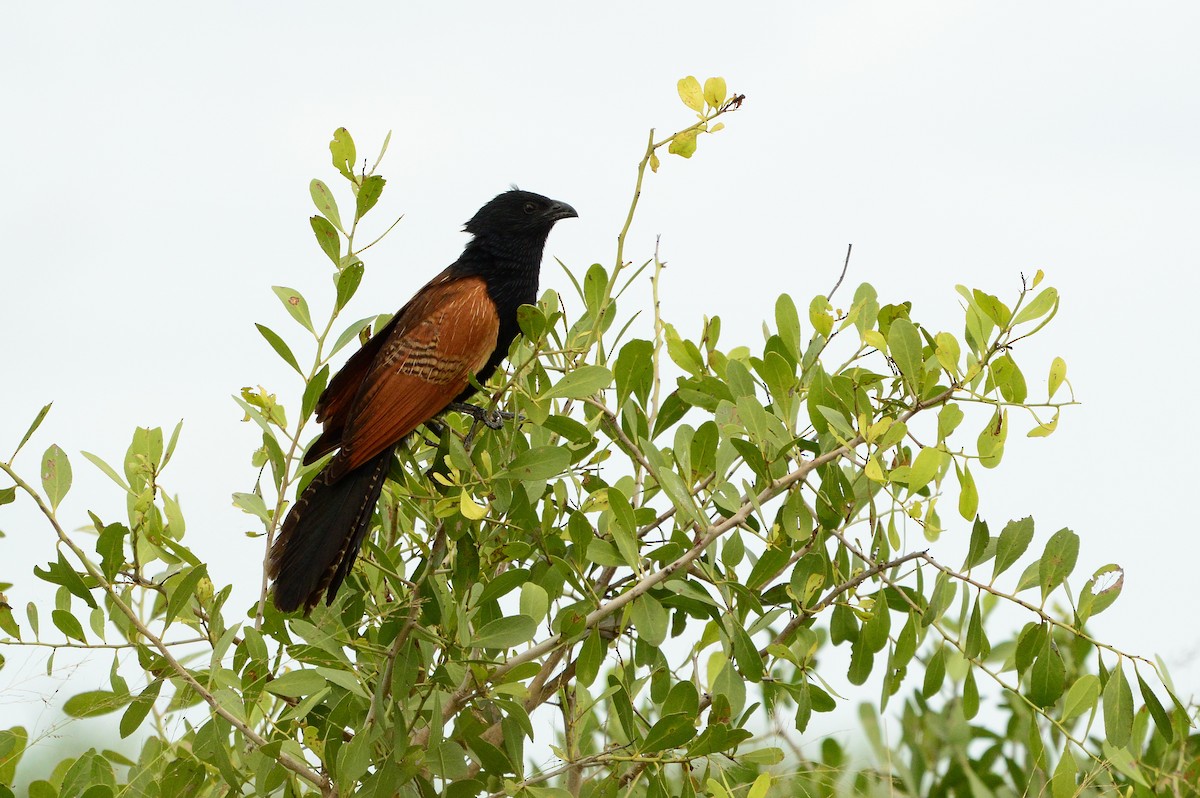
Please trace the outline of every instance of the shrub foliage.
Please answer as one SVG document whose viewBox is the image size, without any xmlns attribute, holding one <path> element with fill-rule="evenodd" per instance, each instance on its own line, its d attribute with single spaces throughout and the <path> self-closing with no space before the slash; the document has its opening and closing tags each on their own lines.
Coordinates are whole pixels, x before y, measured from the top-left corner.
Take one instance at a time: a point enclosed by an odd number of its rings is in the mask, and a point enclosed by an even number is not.
<svg viewBox="0 0 1200 798">
<path fill-rule="evenodd" d="M 667 153 L 687 158 L 743 104 L 718 77 L 677 86 L 697 121 L 671 136 L 649 136 L 613 264 L 565 268 L 573 290 L 522 308 L 509 369 L 482 388 L 481 402 L 519 415 L 497 432 L 452 413 L 414 439 L 394 464 L 363 556 L 334 603 L 307 616 L 277 614 L 263 589 L 249 610 L 232 609 L 220 563 L 203 563 L 185 543 L 185 520 L 163 477 L 181 430 L 138 429 L 120 465 L 83 452 L 127 496 L 127 518 L 90 517 L 81 533 L 56 510 L 72 482 L 72 460 L 57 444 L 45 451 L 36 480 L 13 464 L 49 408 L 0 467 L 9 480 L 0 502 L 33 501 L 57 538 L 53 556 L 35 576 L 58 587 L 53 609 L 30 604 L 22 622 L 1 602 L 3 646 L 50 646 L 88 648 L 114 657 L 109 684 L 72 695 L 64 710 L 75 719 L 120 712 L 119 733 L 145 739 L 136 762 L 106 749 L 73 756 L 28 788 L 33 796 L 184 795 L 793 795 L 1196 795 L 1198 739 L 1160 664 L 1092 638 L 1086 623 L 1119 597 L 1123 575 L 1119 565 L 1079 563 L 1079 537 L 1068 528 L 1040 536 L 1031 517 L 999 523 L 978 517 L 977 473 L 1001 467 L 1009 434 L 1048 437 L 1074 398 L 1063 359 L 1038 367 L 1023 361 L 1021 341 L 1044 333 L 1060 304 L 1040 271 L 1000 292 L 957 286 L 962 326 L 950 332 L 925 325 L 909 302 L 880 298 L 869 283 L 803 299 L 779 295 L 759 345 L 725 344 L 718 315 L 672 323 L 658 312 L 665 271 L 657 252 L 637 266 L 623 251 L 644 183 Z M 374 242 L 361 225 L 380 200 L 387 181 L 360 159 L 349 132 L 339 128 L 329 146 L 348 204 L 321 180 L 312 180 L 312 230 L 333 277 L 323 319 L 293 287 L 273 288 L 292 323 L 286 330 L 255 325 L 272 350 L 303 379 L 294 386 L 245 389 L 234 399 L 263 436 L 252 458 L 259 477 L 233 500 L 256 524 L 254 550 L 265 552 L 306 470 L 299 459 L 315 432 L 310 416 L 337 357 L 389 318 L 343 319 Z M 851 685 L 876 696 L 859 707 L 865 748 L 853 757 L 833 737 L 807 738 L 813 717 L 846 703 Z M 29 736 L 18 726 L 0 732 L 0 785 L 11 784 Z M 947 563 L 933 552 L 941 534 L 970 540 L 966 560 Z M 902 736 L 884 736 L 881 712 L 898 715 Z M 1001 605 L 1017 609 L 1024 625 L 997 618 Z"/>
</svg>

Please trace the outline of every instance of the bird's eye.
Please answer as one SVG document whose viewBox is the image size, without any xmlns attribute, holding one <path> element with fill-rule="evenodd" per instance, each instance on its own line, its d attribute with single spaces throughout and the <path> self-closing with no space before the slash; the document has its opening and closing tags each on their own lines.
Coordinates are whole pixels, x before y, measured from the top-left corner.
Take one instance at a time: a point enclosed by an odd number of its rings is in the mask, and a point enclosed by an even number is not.
<svg viewBox="0 0 1200 798">
<path fill-rule="evenodd" d="M 527 202 L 524 206 L 524 212 L 527 214 L 531 214 L 535 212 L 536 208 L 535 204 L 531 202 Z"/>
</svg>

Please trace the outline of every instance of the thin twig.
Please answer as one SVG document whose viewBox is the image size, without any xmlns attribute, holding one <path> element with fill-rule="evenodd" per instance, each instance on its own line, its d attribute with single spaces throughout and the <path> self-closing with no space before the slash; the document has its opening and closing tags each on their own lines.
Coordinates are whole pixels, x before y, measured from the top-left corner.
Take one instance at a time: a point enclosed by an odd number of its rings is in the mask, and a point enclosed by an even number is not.
<svg viewBox="0 0 1200 798">
<path fill-rule="evenodd" d="M 847 272 L 850 257 L 852 249 L 852 243 L 847 245 L 848 246 L 842 271 L 836 283 L 826 297 L 827 301 L 831 301 L 834 294 L 838 289 L 842 283 Z"/>
</svg>

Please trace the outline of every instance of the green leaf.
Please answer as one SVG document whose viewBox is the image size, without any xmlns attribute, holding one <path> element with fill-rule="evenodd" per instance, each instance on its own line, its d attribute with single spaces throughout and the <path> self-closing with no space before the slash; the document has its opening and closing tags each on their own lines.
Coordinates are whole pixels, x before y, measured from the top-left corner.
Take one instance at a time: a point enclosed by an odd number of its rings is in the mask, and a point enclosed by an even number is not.
<svg viewBox="0 0 1200 798">
<path fill-rule="evenodd" d="M 318 243 L 322 250 L 335 266 L 340 266 L 340 251 L 341 241 L 340 236 L 336 228 L 321 216 L 313 215 L 310 219 L 310 224 Z"/>
<path fill-rule="evenodd" d="M 698 113 L 702 113 L 704 109 L 704 96 L 699 81 L 693 76 L 688 75 L 677 82 L 677 90 L 680 98 L 686 106 Z"/>
<path fill-rule="evenodd" d="M 318 179 L 310 181 L 310 195 L 319 212 L 340 231 L 345 232 L 340 217 L 336 202 L 328 186 Z"/>
<path fill-rule="evenodd" d="M 517 320 L 522 333 L 525 337 L 533 341 L 539 341 L 546 329 L 547 319 L 541 309 L 533 305 L 526 305 L 518 306 L 517 313 Z"/>
<path fill-rule="evenodd" d="M 1096 570 L 1091 578 L 1085 584 L 1080 593 L 1077 612 L 1082 622 L 1086 622 L 1092 616 L 1100 613 L 1114 602 L 1119 596 L 1122 590 L 1124 574 L 1123 569 L 1115 564 L 1108 564 Z M 1095 586 L 1103 577 L 1108 584 L 1096 594 Z M 1117 574 L 1110 583 L 1106 578 L 1111 574 Z"/>
<path fill-rule="evenodd" d="M 1054 534 L 1047 543 L 1039 563 L 1039 579 L 1043 600 L 1071 574 L 1075 566 L 1079 550 L 1079 537 L 1066 527 Z"/>
<path fill-rule="evenodd" d="M 532 582 L 527 582 L 522 585 L 520 590 L 519 609 L 521 615 L 528 616 L 539 622 L 546 618 L 549 607 L 549 596 L 547 590 L 539 584 Z"/>
<path fill-rule="evenodd" d="M 167 585 L 170 592 L 163 626 L 169 626 L 180 613 L 196 595 L 196 589 L 201 579 L 207 577 L 207 569 L 205 565 L 199 565 L 189 569 L 174 586 Z"/>
<path fill-rule="evenodd" d="M 964 568 L 970 569 L 986 561 L 986 552 L 990 537 L 988 526 L 982 519 L 976 518 L 973 525 L 968 554 L 964 563 Z"/>
<path fill-rule="evenodd" d="M 1139 689 L 1146 707 L 1154 721 L 1156 728 L 1168 744 L 1174 740 L 1174 731 L 1169 717 L 1164 707 L 1147 683 L 1143 680 L 1135 666 L 1135 674 L 1139 684 Z"/>
<path fill-rule="evenodd" d="M 282 338 L 272 330 L 264 325 L 256 323 L 255 326 L 260 333 L 266 340 L 280 357 L 298 373 L 303 376 L 303 372 L 290 348 Z"/>
<path fill-rule="evenodd" d="M 962 707 L 964 718 L 969 721 L 978 713 L 979 705 L 979 694 L 974 669 L 969 669 L 964 680 L 962 695 Z"/>
<path fill-rule="evenodd" d="M 1064 700 L 1061 718 L 1063 722 L 1069 721 L 1083 713 L 1094 710 L 1101 693 L 1101 686 L 1099 677 L 1094 674 L 1087 673 L 1080 675 L 1068 691 Z"/>
<path fill-rule="evenodd" d="M 123 714 L 119 726 L 120 735 L 122 739 L 126 738 L 138 729 L 151 710 L 160 693 L 163 681 L 160 677 L 152 681 L 129 705 Z"/>
<path fill-rule="evenodd" d="M 874 662 L 874 654 L 865 643 L 864 638 L 861 636 L 852 643 L 851 658 L 848 670 L 848 678 L 851 684 L 858 685 L 864 684 L 872 671 Z"/>
<path fill-rule="evenodd" d="M 372 175 L 365 178 L 356 196 L 356 218 L 361 219 L 377 204 L 386 183 L 385 179 L 378 175 Z"/>
<path fill-rule="evenodd" d="M 122 477 L 106 462 L 96 455 L 82 450 L 81 454 L 125 491 L 131 490 L 128 485 Z M 0 504 L 5 503 L 0 500 Z"/>
<path fill-rule="evenodd" d="M 1051 798 L 1074 798 L 1078 794 L 1075 775 L 1077 768 L 1077 764 L 1069 745 L 1065 747 L 1051 779 Z"/>
<path fill-rule="evenodd" d="M 61 609 L 56 609 L 52 611 L 52 622 L 67 638 L 74 639 L 86 644 L 86 640 L 82 626 L 78 620 L 69 611 Z"/>
<path fill-rule="evenodd" d="M 711 107 L 715 109 L 720 107 L 724 102 L 727 95 L 727 88 L 725 79 L 721 77 L 709 77 L 705 82 L 703 92 L 705 102 Z"/>
<path fill-rule="evenodd" d="M 960 485 L 960 492 L 958 508 L 962 519 L 970 521 L 975 518 L 978 510 L 979 497 L 977 488 L 974 479 L 969 470 L 969 466 L 964 462 L 963 467 L 959 468 L 956 462 L 955 469 Z"/>
<path fill-rule="evenodd" d="M 613 377 L 611 372 L 605 367 L 596 365 L 588 365 L 576 369 L 568 373 L 539 397 L 539 401 L 554 398 L 567 398 L 580 399 L 591 396 L 606 388 L 611 384 Z"/>
<path fill-rule="evenodd" d="M 92 608 L 98 607 L 95 600 L 79 573 L 72 568 L 61 551 L 59 550 L 57 560 L 49 563 L 45 570 L 35 566 L 34 571 L 36 576 L 44 581 L 66 587 L 71 593 L 84 601 Z"/>
<path fill-rule="evenodd" d="M 1111 671 L 1103 692 L 1105 735 L 1108 742 L 1114 747 L 1123 748 L 1130 740 L 1134 717 L 1134 709 L 1131 688 L 1124 674 L 1122 664 L 1119 660 L 1117 664 Z"/>
<path fill-rule="evenodd" d="M 617 387 L 618 405 L 622 405 L 631 394 L 636 397 L 640 403 L 645 404 L 653 384 L 653 345 L 649 340 L 635 339 L 626 343 L 621 349 L 613 365 L 613 373 Z"/>
<path fill-rule="evenodd" d="M 516 479 L 523 481 L 548 480 L 562 473 L 570 464 L 571 452 L 563 446 L 541 446 L 530 449 L 515 456 L 506 469 L 499 473 L 497 477 Z"/>
<path fill-rule="evenodd" d="M 20 628 L 13 615 L 11 607 L 0 600 L 0 629 L 15 639 L 20 640 Z M 0 669 L 3 665 L 3 661 L 0 657 Z"/>
<path fill-rule="evenodd" d="M 964 414 L 960 407 L 954 403 L 948 403 L 938 412 L 938 433 L 939 441 L 943 441 L 950 436 L 959 425 L 964 418 Z"/>
<path fill-rule="evenodd" d="M 372 760 L 372 742 L 365 729 L 360 731 L 351 741 L 341 746 L 337 751 L 336 759 L 337 765 L 335 772 L 339 789 L 342 794 L 351 794 L 355 783 L 367 770 Z"/>
<path fill-rule="evenodd" d="M 0 506 L 1 506 L 11 503 L 15 500 L 16 490 L 15 486 L 11 486 L 11 487 L 0 489 Z M 86 457 L 88 455 L 84 453 Z"/>
<path fill-rule="evenodd" d="M 695 719 L 683 713 L 675 713 L 661 718 L 651 727 L 639 748 L 640 753 L 654 753 L 684 745 L 695 737 L 696 729 L 694 725 Z"/>
<path fill-rule="evenodd" d="M 753 683 L 758 683 L 762 681 L 763 673 L 763 662 L 751 637 L 744 627 L 738 623 L 730 623 L 731 640 L 734 658 L 743 678 Z"/>
<path fill-rule="evenodd" d="M 1019 311 L 1013 321 L 1013 325 L 1018 324 L 1038 318 L 1044 315 L 1058 303 L 1058 291 L 1052 287 L 1047 287 L 1028 305 Z"/>
<path fill-rule="evenodd" d="M 1017 364 L 1010 356 L 1006 354 L 992 361 L 990 365 L 992 379 L 1006 401 L 1019 404 L 1024 402 L 1027 397 L 1027 387 L 1026 382 Z"/>
<path fill-rule="evenodd" d="M 1110 766 L 1129 778 L 1137 784 L 1148 789 L 1149 785 L 1139 768 L 1138 764 L 1133 758 L 1128 749 L 1124 747 L 1119 747 L 1105 741 L 1101 747 L 1106 766 Z M 1131 789 L 1126 792 L 1127 795 L 1138 795 Z"/>
<path fill-rule="evenodd" d="M 354 171 L 357 159 L 355 144 L 348 130 L 344 127 L 339 127 L 334 133 L 329 145 L 331 153 L 333 166 L 345 177 L 350 180 L 354 180 Z"/>
<path fill-rule="evenodd" d="M 295 698 L 316 693 L 325 688 L 327 684 L 326 679 L 316 671 L 311 669 L 301 669 L 285 673 L 270 681 L 266 685 L 266 690 L 275 695 Z"/>
<path fill-rule="evenodd" d="M 340 312 L 356 293 L 364 273 L 364 264 L 356 259 L 342 270 L 338 276 L 336 290 L 337 295 L 336 302 L 336 310 Z"/>
<path fill-rule="evenodd" d="M 303 296 L 296 290 L 285 286 L 273 286 L 272 290 L 280 300 L 289 314 L 306 329 L 312 332 L 313 327 L 309 310 L 307 303 Z"/>
<path fill-rule="evenodd" d="M 1055 703 L 1064 690 L 1066 677 L 1065 666 L 1061 656 L 1052 641 L 1050 635 L 1046 635 L 1045 642 L 1031 669 L 1029 700 L 1038 707 L 1049 707 Z"/>
<path fill-rule="evenodd" d="M 605 646 L 598 630 L 593 629 L 584 641 L 576 662 L 576 683 L 580 686 L 585 688 L 591 686 L 597 676 L 602 663 Z"/>
<path fill-rule="evenodd" d="M 918 452 L 916 460 L 912 460 L 912 467 L 908 475 L 908 490 L 915 492 L 926 486 L 937 474 L 948 457 L 945 451 L 939 451 L 931 446 L 927 446 Z"/>
<path fill-rule="evenodd" d="M 643 594 L 634 601 L 631 610 L 630 618 L 638 633 L 638 638 L 650 645 L 657 647 L 662 645 L 667 638 L 670 617 L 669 613 L 658 600 L 648 594 Z"/>
<path fill-rule="evenodd" d="M 1016 562 L 1026 550 L 1034 535 L 1034 522 L 1030 516 L 1016 521 L 1010 521 L 1004 528 L 997 541 L 993 577 L 993 581 Z"/>
<path fill-rule="evenodd" d="M 619 489 L 611 487 L 605 491 L 609 507 L 605 514 L 610 520 L 608 529 L 621 555 L 624 564 L 636 568 L 639 563 L 638 546 L 636 536 L 637 526 L 635 517 L 629 501 Z"/>
<path fill-rule="evenodd" d="M 777 298 L 775 306 L 775 318 L 779 336 L 794 363 L 800 363 L 803 351 L 803 343 L 801 337 L 801 330 L 797 307 L 791 297 L 785 293 Z"/>
<path fill-rule="evenodd" d="M 963 654 L 969 659 L 979 659 L 981 654 L 986 658 L 985 646 L 987 645 L 982 624 L 982 615 L 978 596 L 974 602 L 968 625 Z"/>
<path fill-rule="evenodd" d="M 475 647 L 504 649 L 511 648 L 532 639 L 537 629 L 537 623 L 534 619 L 524 615 L 517 615 L 495 619 L 477 630 L 470 644 Z"/>
<path fill-rule="evenodd" d="M 15 726 L 8 729 L 0 730 L 0 790 L 7 789 L 4 785 L 14 783 L 16 769 L 26 750 L 28 742 L 28 732 L 23 726 Z M 14 795 L 10 791 L 9 796 Z"/>
<path fill-rule="evenodd" d="M 307 419 L 313 412 L 328 383 L 329 373 L 329 365 L 325 364 L 305 386 L 301 403 L 301 417 Z M 264 433 L 264 445 L 268 439 L 273 442 L 274 447 L 278 449 L 278 444 L 273 437 L 269 438 Z M 281 466 L 277 472 L 282 474 L 282 456 L 280 456 Z"/>
<path fill-rule="evenodd" d="M 889 353 L 909 385 L 911 392 L 915 395 L 919 394 L 924 374 L 924 364 L 920 335 L 914 323 L 903 317 L 893 320 L 888 335 L 888 345 Z"/>
<path fill-rule="evenodd" d="M 975 288 L 973 295 L 976 304 L 997 326 L 1005 327 L 1011 317 L 1011 311 L 996 297 Z"/>
<path fill-rule="evenodd" d="M 40 426 L 50 410 L 53 403 L 49 403 L 40 410 L 20 441 L 9 462 L 12 461 Z"/>
<path fill-rule="evenodd" d="M 72 470 L 66 453 L 56 445 L 52 444 L 43 455 L 41 470 L 41 479 L 44 490 L 52 510 L 56 510 L 59 504 L 71 487 L 72 481 Z"/>
<path fill-rule="evenodd" d="M 77 718 L 86 718 L 98 716 L 112 712 L 124 706 L 131 698 L 129 694 L 122 695 L 109 691 L 97 690 L 84 692 L 73 696 L 66 701 L 63 706 L 63 711 L 68 717 Z"/>
<path fill-rule="evenodd" d="M 331 356 L 339 351 L 365 331 L 369 333 L 369 323 L 376 317 L 365 317 L 352 323 L 339 335 L 331 349 L 329 354 Z"/>
<path fill-rule="evenodd" d="M 510 568 L 489 581 L 484 587 L 477 600 L 477 605 L 479 606 L 499 598 L 527 582 L 530 578 L 530 571 L 525 568 Z"/>
</svg>

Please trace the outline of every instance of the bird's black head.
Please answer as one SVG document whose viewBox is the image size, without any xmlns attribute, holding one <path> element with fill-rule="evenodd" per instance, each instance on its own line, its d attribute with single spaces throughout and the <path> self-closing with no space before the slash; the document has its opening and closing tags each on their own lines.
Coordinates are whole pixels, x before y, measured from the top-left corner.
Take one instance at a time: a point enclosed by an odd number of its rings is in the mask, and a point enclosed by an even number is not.
<svg viewBox="0 0 1200 798">
<path fill-rule="evenodd" d="M 479 238 L 495 236 L 545 239 L 555 222 L 565 218 L 578 217 L 577 211 L 569 205 L 532 192 L 513 189 L 497 196 L 482 207 L 465 225 L 465 231 Z"/>
</svg>

